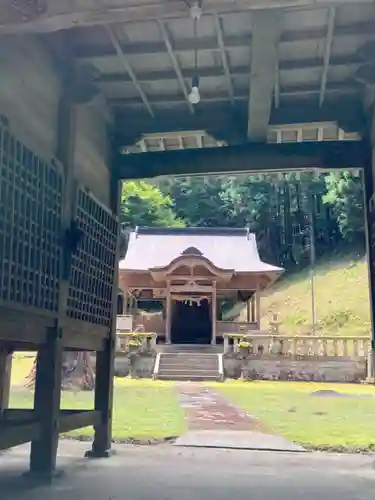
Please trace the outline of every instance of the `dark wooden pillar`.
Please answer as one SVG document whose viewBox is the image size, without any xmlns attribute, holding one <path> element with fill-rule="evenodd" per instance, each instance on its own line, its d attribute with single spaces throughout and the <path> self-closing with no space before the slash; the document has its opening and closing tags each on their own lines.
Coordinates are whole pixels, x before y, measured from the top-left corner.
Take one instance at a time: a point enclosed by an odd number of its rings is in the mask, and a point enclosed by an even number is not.
<svg viewBox="0 0 375 500">
<path fill-rule="evenodd" d="M 372 131 L 368 145 L 369 153 L 369 159 L 367 167 L 363 172 L 364 194 L 364 205 L 366 244 L 366 249 L 368 265 L 368 272 L 371 324 L 371 340 L 372 356 L 370 356 L 370 362 L 373 366 L 369 366 L 367 371 L 370 376 L 375 377 L 374 355 L 375 353 L 375 186 L 374 182 L 375 178 L 375 114 L 374 117 Z"/>
<path fill-rule="evenodd" d="M 41 434 L 39 439 L 32 442 L 30 458 L 30 471 L 35 474 L 42 475 L 48 478 L 53 474 L 56 468 L 56 461 L 59 431 L 58 427 L 60 406 L 61 388 L 62 337 L 62 331 L 57 322 L 56 326 L 48 331 L 47 338 L 47 342 L 38 349 L 34 401 L 34 408 L 35 414 L 41 425 Z"/>
<path fill-rule="evenodd" d="M 116 328 L 118 285 L 118 272 L 120 253 L 120 224 L 117 224 L 117 237 L 116 253 L 114 265 L 112 297 L 112 314 L 109 335 L 106 345 L 105 350 L 97 353 L 96 359 L 95 409 L 101 412 L 101 422 L 95 426 L 95 434 L 92 449 L 86 453 L 86 456 L 92 458 L 105 458 L 110 456 L 114 453 L 111 448 L 112 442 L 113 398 L 114 368 L 114 362 L 116 346 Z M 121 183 L 119 182 L 115 172 L 112 172 L 111 187 L 111 210 L 118 216 L 120 212 L 120 193 Z"/>
<path fill-rule="evenodd" d="M 65 178 L 61 234 L 62 232 L 62 249 L 60 263 L 60 273 L 58 315 L 55 326 L 48 330 L 46 343 L 38 349 L 34 401 L 34 411 L 37 418 L 41 423 L 41 431 L 39 439 L 32 442 L 30 458 L 30 472 L 46 479 L 51 479 L 55 471 L 59 433 L 59 425 L 61 390 L 63 339 L 63 325 L 65 320 L 70 278 L 70 250 L 67 244 L 72 217 L 76 186 L 74 171 L 74 160 L 76 117 L 76 111 L 73 87 L 74 81 L 73 71 L 66 70 L 65 78 L 62 82 L 63 89 L 59 104 L 58 141 L 56 155 L 64 168 Z"/>
</svg>

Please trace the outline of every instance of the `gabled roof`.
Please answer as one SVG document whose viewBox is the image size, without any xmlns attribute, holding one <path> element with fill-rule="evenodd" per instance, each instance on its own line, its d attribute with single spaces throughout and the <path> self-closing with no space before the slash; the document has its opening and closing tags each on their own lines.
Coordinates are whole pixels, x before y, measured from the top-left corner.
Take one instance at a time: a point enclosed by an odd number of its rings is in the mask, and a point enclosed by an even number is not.
<svg viewBox="0 0 375 500">
<path fill-rule="evenodd" d="M 262 262 L 259 256 L 255 236 L 246 229 L 214 228 L 168 228 L 164 229 L 154 228 L 140 228 L 130 234 L 127 254 L 124 259 L 120 261 L 120 269 L 125 270 L 142 271 L 167 266 L 174 260 L 184 254 L 192 253 L 192 248 L 199 255 L 207 259 L 218 268 L 226 270 L 230 269 L 240 273 L 252 272 L 256 273 L 271 272 L 281 273 L 284 269 Z"/>
</svg>

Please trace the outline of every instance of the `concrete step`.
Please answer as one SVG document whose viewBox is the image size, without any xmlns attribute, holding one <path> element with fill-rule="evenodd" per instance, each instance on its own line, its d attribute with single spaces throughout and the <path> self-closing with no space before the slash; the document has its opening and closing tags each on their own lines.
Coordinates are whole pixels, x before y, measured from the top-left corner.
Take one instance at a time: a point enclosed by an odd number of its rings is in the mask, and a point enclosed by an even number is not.
<svg viewBox="0 0 375 500">
<path fill-rule="evenodd" d="M 159 371 L 161 370 L 172 369 L 180 369 L 182 366 L 184 369 L 203 370 L 218 370 L 218 364 L 201 364 L 203 365 L 195 364 L 190 364 L 160 363 L 159 366 Z"/>
<path fill-rule="evenodd" d="M 218 355 L 214 354 L 192 353 L 161 353 L 160 356 L 158 372 L 156 376 L 158 379 L 169 380 L 220 380 Z"/>
<path fill-rule="evenodd" d="M 219 381 L 220 379 L 219 375 L 215 374 L 216 375 L 197 375 L 185 374 L 187 375 L 181 374 L 159 374 L 157 378 L 160 380 L 183 381 L 197 381 L 195 382 L 204 381 Z"/>
<path fill-rule="evenodd" d="M 208 365 L 217 365 L 218 363 L 218 359 L 192 359 L 170 358 L 163 358 L 163 355 L 160 359 L 160 363 L 167 363 L 173 365 L 197 365 L 201 366 Z"/>
<path fill-rule="evenodd" d="M 212 346 L 213 345 L 180 344 L 173 344 L 171 345 L 159 345 L 158 348 L 160 353 L 167 354 L 182 354 L 186 353 L 203 354 L 211 354 L 220 353 L 224 350 L 222 345 Z"/>
<path fill-rule="evenodd" d="M 185 367 L 181 367 L 179 368 L 165 369 L 159 370 L 159 373 L 174 373 L 183 372 L 195 374 L 201 373 L 202 374 L 217 372 L 217 369 L 204 369 L 206 370 L 198 369 L 186 369 Z"/>
<path fill-rule="evenodd" d="M 218 356 L 217 355 L 216 353 L 201 353 L 181 352 L 169 353 L 171 352 L 168 353 L 162 353 L 160 354 L 164 357 L 187 359 L 191 358 L 192 359 L 212 359 Z"/>
<path fill-rule="evenodd" d="M 217 355 L 213 355 L 209 357 L 189 356 L 180 356 L 164 355 L 165 354 L 161 355 L 161 359 L 170 362 L 187 363 L 191 362 L 202 363 L 217 362 L 218 358 L 218 356 Z"/>
</svg>

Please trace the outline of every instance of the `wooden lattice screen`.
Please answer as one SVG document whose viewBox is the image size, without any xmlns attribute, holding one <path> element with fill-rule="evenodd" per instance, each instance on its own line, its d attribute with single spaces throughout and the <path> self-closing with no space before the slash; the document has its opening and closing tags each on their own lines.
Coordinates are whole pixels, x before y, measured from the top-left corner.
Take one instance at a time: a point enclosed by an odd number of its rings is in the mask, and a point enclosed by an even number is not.
<svg viewBox="0 0 375 500">
<path fill-rule="evenodd" d="M 45 162 L 36 156 L 12 135 L 5 124 L 0 121 L 0 301 L 7 305 L 16 304 L 56 312 L 58 306 L 59 274 L 63 175 L 59 165 Z"/>
<path fill-rule="evenodd" d="M 84 235 L 77 252 L 73 255 L 67 315 L 72 318 L 109 327 L 111 316 L 113 281 L 116 258 L 116 247 L 118 223 L 117 218 L 90 194 L 81 188 L 78 190 L 75 219 L 79 228 L 83 231 Z"/>
</svg>

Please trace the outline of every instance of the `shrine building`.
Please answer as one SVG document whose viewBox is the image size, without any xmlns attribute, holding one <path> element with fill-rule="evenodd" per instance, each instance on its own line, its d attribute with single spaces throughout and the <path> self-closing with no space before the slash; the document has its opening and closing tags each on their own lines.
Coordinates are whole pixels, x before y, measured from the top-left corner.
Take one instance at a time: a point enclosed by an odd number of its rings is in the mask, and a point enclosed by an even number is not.
<svg viewBox="0 0 375 500">
<path fill-rule="evenodd" d="M 137 228 L 129 237 L 128 250 L 124 259 L 119 264 L 119 275 L 120 285 L 124 293 L 124 314 L 131 314 L 133 318 L 133 327 L 142 326 L 145 331 L 157 333 L 159 342 L 179 344 L 214 344 L 223 342 L 223 333 L 240 333 L 241 331 L 260 330 L 260 308 L 261 294 L 275 282 L 282 273 L 284 269 L 265 263 L 260 259 L 255 236 L 248 229 L 212 228 Z M 246 317 L 240 319 L 228 316 L 228 311 L 233 310 L 241 303 L 246 305 Z"/>
</svg>

